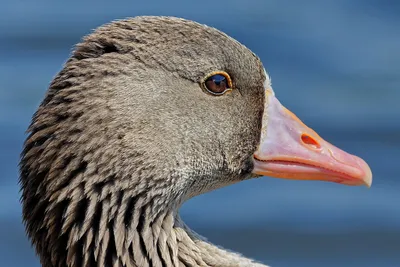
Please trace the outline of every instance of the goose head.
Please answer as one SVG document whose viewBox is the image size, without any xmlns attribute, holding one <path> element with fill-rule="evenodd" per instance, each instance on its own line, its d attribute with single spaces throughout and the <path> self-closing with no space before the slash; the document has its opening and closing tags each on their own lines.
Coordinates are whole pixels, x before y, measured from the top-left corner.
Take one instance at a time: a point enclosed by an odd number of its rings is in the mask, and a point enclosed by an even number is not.
<svg viewBox="0 0 400 267">
<path fill-rule="evenodd" d="M 246 47 L 218 30 L 188 20 L 166 17 L 139 17 L 110 23 L 99 28 L 77 45 L 69 60 L 52 82 L 43 101 L 33 117 L 21 158 L 21 176 L 23 215 L 27 231 L 45 267 L 62 266 L 176 266 L 183 264 L 194 266 L 229 266 L 233 261 L 242 266 L 254 262 L 213 246 L 186 227 L 179 217 L 178 210 L 182 203 L 192 197 L 234 183 L 251 178 L 265 176 L 304 180 L 321 180 L 353 185 L 371 185 L 372 176 L 369 167 L 363 160 L 339 149 L 325 141 L 279 102 L 271 86 L 270 80 L 259 58 Z"/>
</svg>

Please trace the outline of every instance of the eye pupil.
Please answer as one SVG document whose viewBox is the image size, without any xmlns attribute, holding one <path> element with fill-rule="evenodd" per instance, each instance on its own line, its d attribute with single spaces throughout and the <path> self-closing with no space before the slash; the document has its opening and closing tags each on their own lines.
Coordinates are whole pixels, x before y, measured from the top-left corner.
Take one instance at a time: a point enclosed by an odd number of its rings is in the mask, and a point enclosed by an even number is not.
<svg viewBox="0 0 400 267">
<path fill-rule="evenodd" d="M 208 90 L 213 93 L 218 94 L 224 93 L 229 87 L 228 85 L 227 78 L 223 75 L 219 74 L 215 74 L 210 77 L 205 81 L 205 85 Z"/>
<path fill-rule="evenodd" d="M 212 77 L 214 82 L 218 85 L 219 85 L 223 82 L 225 82 L 226 78 L 222 75 L 218 74 L 213 76 Z"/>
</svg>

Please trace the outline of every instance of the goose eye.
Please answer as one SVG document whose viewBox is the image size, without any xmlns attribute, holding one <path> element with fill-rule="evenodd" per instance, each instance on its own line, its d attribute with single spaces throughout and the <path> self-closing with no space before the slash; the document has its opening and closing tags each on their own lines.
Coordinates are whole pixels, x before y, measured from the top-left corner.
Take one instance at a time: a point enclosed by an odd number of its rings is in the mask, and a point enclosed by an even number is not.
<svg viewBox="0 0 400 267">
<path fill-rule="evenodd" d="M 232 86 L 232 83 L 230 78 L 228 74 L 224 72 L 219 72 L 217 73 L 213 73 L 205 80 L 204 85 L 205 89 L 211 93 L 212 94 L 217 95 L 221 95 L 225 93 L 227 91 L 231 90 Z"/>
</svg>

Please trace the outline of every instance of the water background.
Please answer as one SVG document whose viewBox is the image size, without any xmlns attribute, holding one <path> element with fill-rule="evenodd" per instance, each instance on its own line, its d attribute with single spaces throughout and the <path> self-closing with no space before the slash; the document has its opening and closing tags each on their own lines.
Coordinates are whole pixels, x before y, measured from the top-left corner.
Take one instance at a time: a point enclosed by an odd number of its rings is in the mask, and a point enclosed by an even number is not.
<svg viewBox="0 0 400 267">
<path fill-rule="evenodd" d="M 400 267 L 400 1 L 376 0 L 288 1 L 284 0 L 220 1 L 79 1 L 75 0 L 61 1 L 42 0 L 38 1 L 2 0 L 0 13 L 0 267 L 39 267 L 39 262 L 25 235 L 21 220 L 17 164 L 26 128 L 49 83 L 68 57 L 73 45 L 92 29 L 110 20 L 140 15 L 172 15 L 191 19 L 221 29 L 247 46 L 260 56 L 272 78 L 274 89 L 280 101 L 327 140 L 347 151 L 362 157 L 371 165 L 375 179 L 371 189 L 318 182 L 294 181 L 266 178 L 248 181 L 197 197 L 186 203 L 182 209 L 182 216 L 190 226 L 214 242 L 275 267 Z"/>
</svg>

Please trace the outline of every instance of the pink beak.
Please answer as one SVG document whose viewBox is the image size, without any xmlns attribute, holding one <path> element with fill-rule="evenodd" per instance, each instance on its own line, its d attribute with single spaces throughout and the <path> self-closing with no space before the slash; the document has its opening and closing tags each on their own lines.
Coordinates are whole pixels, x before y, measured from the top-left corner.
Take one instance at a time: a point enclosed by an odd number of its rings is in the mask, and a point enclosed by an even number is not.
<svg viewBox="0 0 400 267">
<path fill-rule="evenodd" d="M 296 116 L 282 105 L 275 96 L 272 90 L 268 89 L 266 92 L 266 102 L 264 111 L 261 141 L 258 149 L 254 154 L 254 163 L 255 165 L 253 173 L 273 177 L 300 180 L 317 180 L 328 181 L 350 185 L 365 185 L 370 187 L 372 182 L 372 173 L 367 163 L 359 157 L 350 154 L 336 147 L 324 140 L 314 131 L 308 127 Z"/>
</svg>

